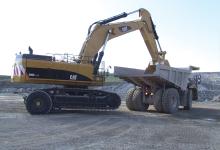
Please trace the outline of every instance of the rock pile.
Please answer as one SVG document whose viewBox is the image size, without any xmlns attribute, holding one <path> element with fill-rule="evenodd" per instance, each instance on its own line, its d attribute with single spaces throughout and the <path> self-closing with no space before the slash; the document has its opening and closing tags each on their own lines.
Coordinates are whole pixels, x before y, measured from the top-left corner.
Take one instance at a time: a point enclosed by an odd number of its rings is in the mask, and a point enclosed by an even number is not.
<svg viewBox="0 0 220 150">
<path fill-rule="evenodd" d="M 220 72 L 202 72 L 200 73 L 194 73 L 196 74 L 200 74 L 201 76 L 201 84 L 198 85 L 199 95 L 199 99 L 197 100 L 202 101 L 220 101 L 219 99 L 220 95 Z"/>
</svg>

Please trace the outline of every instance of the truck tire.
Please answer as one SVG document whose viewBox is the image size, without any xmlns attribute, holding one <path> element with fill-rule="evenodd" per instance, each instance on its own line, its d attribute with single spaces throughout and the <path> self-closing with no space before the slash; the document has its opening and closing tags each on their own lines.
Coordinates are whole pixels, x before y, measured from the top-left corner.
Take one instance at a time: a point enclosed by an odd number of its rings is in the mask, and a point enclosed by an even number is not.
<svg viewBox="0 0 220 150">
<path fill-rule="evenodd" d="M 180 97 L 179 99 L 179 94 L 177 90 L 173 88 L 168 88 L 170 89 L 166 89 L 163 94 L 162 97 L 162 102 L 163 110 L 165 113 L 169 113 L 170 114 L 175 113 L 178 109 L 179 103 Z"/>
<path fill-rule="evenodd" d="M 130 110 L 134 110 L 134 105 L 132 100 L 133 94 L 135 90 L 135 88 L 132 88 L 128 90 L 125 100 L 126 100 L 126 107 Z"/>
<path fill-rule="evenodd" d="M 136 88 L 133 94 L 132 100 L 134 105 L 134 110 L 137 111 L 143 111 L 143 112 L 147 111 L 148 107 L 149 107 L 149 104 L 143 103 L 142 95 L 143 97 L 142 89 L 140 88 Z"/>
<path fill-rule="evenodd" d="M 163 112 L 162 99 L 163 91 L 164 90 L 160 89 L 155 93 L 154 100 L 154 106 L 158 113 L 159 112 Z"/>
<path fill-rule="evenodd" d="M 50 112 L 52 108 L 52 101 L 50 96 L 46 92 L 39 90 L 40 91 L 35 91 L 33 92 L 29 95 L 28 96 L 26 102 L 26 107 L 27 111 L 31 114 L 45 114 Z"/>
<path fill-rule="evenodd" d="M 186 106 L 184 106 L 184 110 L 191 110 L 192 108 L 192 91 L 193 90 L 189 89 L 187 91 L 187 97 Z"/>
</svg>

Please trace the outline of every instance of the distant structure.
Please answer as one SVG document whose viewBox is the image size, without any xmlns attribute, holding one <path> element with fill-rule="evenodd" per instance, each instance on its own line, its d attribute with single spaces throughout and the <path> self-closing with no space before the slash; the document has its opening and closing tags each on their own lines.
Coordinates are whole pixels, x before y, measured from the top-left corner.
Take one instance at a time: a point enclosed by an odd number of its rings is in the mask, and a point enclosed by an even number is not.
<svg viewBox="0 0 220 150">
<path fill-rule="evenodd" d="M 32 55 L 33 55 L 33 50 L 29 45 L 29 54 Z"/>
</svg>

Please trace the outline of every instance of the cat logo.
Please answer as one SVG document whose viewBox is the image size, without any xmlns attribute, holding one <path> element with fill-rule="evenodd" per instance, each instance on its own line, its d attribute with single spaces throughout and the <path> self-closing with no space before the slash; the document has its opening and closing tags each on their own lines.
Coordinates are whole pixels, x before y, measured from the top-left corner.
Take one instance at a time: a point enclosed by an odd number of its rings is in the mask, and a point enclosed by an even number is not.
<svg viewBox="0 0 220 150">
<path fill-rule="evenodd" d="M 131 28 L 130 26 L 122 26 L 118 28 L 120 29 L 119 30 L 122 32 L 126 32 L 132 29 Z"/>
<path fill-rule="evenodd" d="M 70 80 L 77 80 L 77 75 L 70 75 Z"/>
</svg>

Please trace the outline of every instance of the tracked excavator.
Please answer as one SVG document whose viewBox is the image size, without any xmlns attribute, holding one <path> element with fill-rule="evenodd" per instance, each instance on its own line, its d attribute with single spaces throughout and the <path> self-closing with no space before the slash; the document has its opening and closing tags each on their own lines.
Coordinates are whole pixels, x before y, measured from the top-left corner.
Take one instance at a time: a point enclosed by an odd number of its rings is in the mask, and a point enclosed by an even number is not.
<svg viewBox="0 0 220 150">
<path fill-rule="evenodd" d="M 115 38 L 137 30 L 139 30 L 149 51 L 152 60 L 144 72 L 153 72 L 155 69 L 155 65 L 159 64 L 170 68 L 169 62 L 165 58 L 166 52 L 161 49 L 155 27 L 150 14 L 146 9 L 140 9 L 132 12 L 126 13 L 125 12 L 115 16 L 102 20 L 94 22 L 89 28 L 87 37 L 78 56 L 74 56 L 70 55 L 66 56 L 66 59 L 58 60 L 57 56 L 41 55 L 33 54 L 33 50 L 31 48 L 29 54 L 22 54 L 16 55 L 16 61 L 14 65 L 14 72 L 12 76 L 12 82 L 28 83 L 61 85 L 61 86 L 53 88 L 38 89 L 30 93 L 25 99 L 25 103 L 27 111 L 32 114 L 43 114 L 48 113 L 57 108 L 97 109 L 117 109 L 121 103 L 121 99 L 117 94 L 88 88 L 92 86 L 102 86 L 105 80 L 105 74 L 100 68 L 106 45 L 108 41 Z M 139 13 L 139 18 L 136 20 L 121 22 L 115 22 L 115 21 L 135 13 Z M 160 49 L 158 51 L 157 45 Z"/>
</svg>

